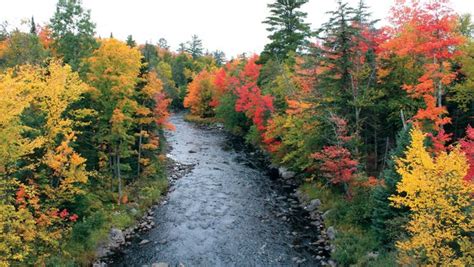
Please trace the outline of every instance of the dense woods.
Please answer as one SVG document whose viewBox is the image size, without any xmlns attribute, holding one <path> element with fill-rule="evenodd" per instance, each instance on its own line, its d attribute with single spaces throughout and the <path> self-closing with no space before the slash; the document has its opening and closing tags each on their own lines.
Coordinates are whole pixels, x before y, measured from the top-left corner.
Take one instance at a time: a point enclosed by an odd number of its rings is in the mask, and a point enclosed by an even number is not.
<svg viewBox="0 0 474 267">
<path fill-rule="evenodd" d="M 95 37 L 95 25 L 79 0 L 59 0 L 56 11 L 47 25 L 37 25 L 32 17 L 30 32 L 0 30 L 0 266 L 88 264 L 95 258 L 94 250 L 112 226 L 122 228 L 129 225 L 166 190 L 163 130 L 174 128 L 168 121 L 171 109 L 188 108 L 190 120 L 221 121 L 228 131 L 265 153 L 272 162 L 295 172 L 304 194 L 321 200 L 326 225 L 334 226 L 337 232 L 331 257 L 342 266 L 357 265 L 391 266 L 400 265 L 444 265 L 469 266 L 474 264 L 472 192 L 474 172 L 474 26 L 469 15 L 455 14 L 447 0 L 395 0 L 385 25 L 371 17 L 370 8 L 362 1 L 354 7 L 340 0 L 336 10 L 329 12 L 330 18 L 318 30 L 309 24 L 302 8 L 309 0 L 277 0 L 269 5 L 270 15 L 263 23 L 267 26 L 269 41 L 260 55 L 242 55 L 227 61 L 222 51 L 207 52 L 196 34 L 174 53 L 163 38 L 156 44 L 137 44 L 131 34 L 126 41 Z"/>
</svg>

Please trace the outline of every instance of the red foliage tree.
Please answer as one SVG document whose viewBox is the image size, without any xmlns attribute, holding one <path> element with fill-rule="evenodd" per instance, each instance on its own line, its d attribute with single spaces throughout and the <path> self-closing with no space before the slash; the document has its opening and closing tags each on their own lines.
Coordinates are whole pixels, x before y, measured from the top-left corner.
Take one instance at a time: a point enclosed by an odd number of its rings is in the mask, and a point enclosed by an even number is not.
<svg viewBox="0 0 474 267">
<path fill-rule="evenodd" d="M 322 151 L 313 154 L 312 157 L 317 160 L 322 162 L 319 166 L 319 170 L 323 172 L 323 176 L 329 179 L 330 182 L 334 184 L 339 184 L 343 183 L 347 184 L 351 183 L 355 172 L 356 172 L 358 163 L 357 161 L 352 159 L 351 152 L 347 149 L 343 147 L 337 145 L 335 146 L 324 146 Z"/>
<path fill-rule="evenodd" d="M 248 118 L 250 118 L 254 124 L 262 134 L 265 130 L 265 121 L 269 114 L 274 111 L 273 104 L 273 98 L 268 95 L 262 95 L 261 90 L 257 85 L 257 81 L 260 72 L 261 66 L 256 64 L 257 56 L 253 56 L 247 63 L 239 76 L 241 84 L 241 86 L 236 89 L 236 94 L 238 97 L 236 102 L 235 109 L 238 112 L 244 112 Z"/>
<path fill-rule="evenodd" d="M 387 29 L 389 37 L 387 41 L 381 45 L 382 53 L 393 54 L 404 57 L 408 57 L 424 63 L 424 73 L 418 80 L 418 84 L 406 84 L 402 87 L 414 98 L 422 98 L 425 103 L 425 108 L 420 109 L 414 117 L 414 123 L 429 131 L 439 131 L 443 125 L 450 123 L 450 118 L 446 117 L 447 111 L 446 107 L 442 105 L 442 99 L 446 86 L 452 82 L 455 76 L 449 61 L 458 53 L 455 48 L 465 41 L 456 29 L 457 18 L 449 6 L 449 0 L 418 1 L 414 0 L 397 0 L 396 4 L 392 9 L 391 21 L 393 26 Z M 432 138 L 440 137 L 444 139 L 443 135 L 433 135 Z M 432 140 L 439 143 L 443 141 Z"/>
<path fill-rule="evenodd" d="M 353 181 L 359 162 L 353 158 L 351 152 L 345 147 L 351 141 L 353 137 L 348 135 L 347 125 L 347 121 L 331 113 L 330 120 L 334 127 L 334 133 L 336 137 L 335 145 L 324 146 L 322 150 L 311 155 L 312 158 L 318 161 L 318 168 L 322 173 L 323 177 L 327 178 L 332 184 L 343 184 L 346 188 L 346 193 L 350 196 L 350 187 Z"/>
</svg>

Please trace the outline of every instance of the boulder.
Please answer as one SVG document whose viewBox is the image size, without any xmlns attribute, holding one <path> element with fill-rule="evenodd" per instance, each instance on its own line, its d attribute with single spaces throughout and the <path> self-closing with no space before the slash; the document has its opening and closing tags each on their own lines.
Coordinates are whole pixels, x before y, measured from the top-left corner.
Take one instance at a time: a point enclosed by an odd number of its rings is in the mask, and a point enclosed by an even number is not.
<svg viewBox="0 0 474 267">
<path fill-rule="evenodd" d="M 169 264 L 164 262 L 160 262 L 158 263 L 154 263 L 153 262 L 152 267 L 169 267 Z"/>
<path fill-rule="evenodd" d="M 291 179 L 295 177 L 296 175 L 296 173 L 292 171 L 289 171 L 287 168 L 281 167 L 278 169 L 280 177 L 284 179 Z"/>
<path fill-rule="evenodd" d="M 125 238 L 123 233 L 122 230 L 116 228 L 112 228 L 110 231 L 109 235 L 110 247 L 118 247 L 125 242 Z"/>
<path fill-rule="evenodd" d="M 306 208 L 306 210 L 310 211 L 310 212 L 315 210 L 321 205 L 321 201 L 318 199 L 313 199 L 313 201 L 312 199 L 310 203 Z"/>
<path fill-rule="evenodd" d="M 378 258 L 379 254 L 378 252 L 369 252 L 366 257 L 369 259 L 370 259 L 374 260 Z"/>
<path fill-rule="evenodd" d="M 334 240 L 336 236 L 336 231 L 334 227 L 332 226 L 331 226 L 326 229 L 326 233 L 328 237 L 330 240 Z"/>
</svg>

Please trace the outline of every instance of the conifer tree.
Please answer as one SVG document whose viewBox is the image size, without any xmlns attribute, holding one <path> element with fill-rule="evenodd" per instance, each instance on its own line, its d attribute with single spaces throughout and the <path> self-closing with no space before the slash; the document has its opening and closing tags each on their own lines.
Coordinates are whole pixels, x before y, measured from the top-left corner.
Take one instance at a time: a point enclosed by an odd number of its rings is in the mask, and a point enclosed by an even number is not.
<svg viewBox="0 0 474 267">
<path fill-rule="evenodd" d="M 268 5 L 271 14 L 263 23 L 268 25 L 267 30 L 271 34 L 267 37 L 270 39 L 270 43 L 266 45 L 260 59 L 260 63 L 265 63 L 270 58 L 274 58 L 282 61 L 286 59 L 289 53 L 294 53 L 301 49 L 307 42 L 308 37 L 311 35 L 309 23 L 305 23 L 305 19 L 308 13 L 301 11 L 301 7 L 309 1 L 307 0 L 277 0 L 273 3 Z"/>
<path fill-rule="evenodd" d="M 187 42 L 187 47 L 186 51 L 194 58 L 192 59 L 196 59 L 202 56 L 203 56 L 203 48 L 202 41 L 197 35 L 193 35 L 190 41 Z"/>
<path fill-rule="evenodd" d="M 136 45 L 136 43 L 132 36 L 133 35 L 128 35 L 126 41 L 127 45 L 130 47 L 135 47 Z"/>
</svg>

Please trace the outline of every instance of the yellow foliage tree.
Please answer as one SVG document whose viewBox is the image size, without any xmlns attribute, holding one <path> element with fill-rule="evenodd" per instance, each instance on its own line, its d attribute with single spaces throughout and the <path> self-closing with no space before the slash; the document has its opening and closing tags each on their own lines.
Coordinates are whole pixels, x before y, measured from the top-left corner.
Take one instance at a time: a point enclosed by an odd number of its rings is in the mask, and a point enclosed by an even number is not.
<svg viewBox="0 0 474 267">
<path fill-rule="evenodd" d="M 88 90 L 88 86 L 80 80 L 78 74 L 73 72 L 69 66 L 63 66 L 61 62 L 52 60 L 44 67 L 24 65 L 12 70 L 7 70 L 0 78 L 0 154 L 0 266 L 9 261 L 13 265 L 26 264 L 42 265 L 51 252 L 59 249 L 61 239 L 70 229 L 70 222 L 77 220 L 77 215 L 72 215 L 64 208 L 66 203 L 71 203 L 76 195 L 83 193 L 81 186 L 87 182 L 89 174 L 85 169 L 85 159 L 75 152 L 70 143 L 74 141 L 73 122 L 67 115 L 72 103 L 79 100 L 82 94 Z M 30 255 L 36 255 L 37 262 L 31 262 Z"/>
<path fill-rule="evenodd" d="M 410 220 L 406 226 L 409 235 L 407 239 L 400 240 L 397 244 L 399 251 L 399 262 L 403 265 L 415 265 L 422 264 L 426 265 L 469 266 L 474 264 L 473 257 L 474 246 L 468 234 L 472 233 L 474 224 L 472 218 L 471 194 L 474 188 L 472 183 L 467 182 L 462 179 L 466 174 L 468 166 L 467 159 L 458 147 L 449 153 L 443 152 L 434 157 L 426 150 L 423 144 L 425 137 L 421 131 L 415 128 L 411 132 L 412 142 L 407 151 L 405 157 L 397 160 L 397 170 L 403 179 L 396 185 L 398 194 L 389 197 L 395 207 L 407 206 L 411 211 Z"/>
<path fill-rule="evenodd" d="M 26 154 L 31 152 L 34 147 L 33 143 L 22 136 L 25 127 L 20 124 L 20 115 L 28 105 L 29 106 L 33 96 L 28 91 L 24 85 L 22 76 L 13 74 L 13 70 L 9 70 L 4 74 L 0 76 L 0 126 L 0 173 L 8 174 L 14 170 L 11 170 L 17 159 Z"/>
<path fill-rule="evenodd" d="M 87 78 L 89 82 L 94 88 L 91 95 L 94 102 L 94 108 L 99 115 L 96 127 L 97 134 L 96 141 L 101 150 L 99 154 L 100 158 L 100 166 L 104 168 L 108 166 L 110 173 L 117 179 L 118 185 L 118 203 L 120 203 L 122 198 L 122 170 L 126 170 L 131 169 L 129 165 L 122 160 L 128 158 L 134 153 L 132 146 L 135 142 L 135 137 L 132 132 L 135 125 L 134 116 L 138 113 L 146 114 L 150 112 L 141 108 L 136 99 L 136 85 L 140 80 L 139 76 L 142 65 L 141 60 L 142 56 L 139 50 L 128 46 L 123 42 L 112 38 L 100 40 L 100 46 L 87 61 L 89 68 Z"/>
<path fill-rule="evenodd" d="M 31 213 L 26 209 L 16 209 L 15 206 L 0 201 L 0 266 L 9 266 L 10 263 L 17 262 L 23 262 L 28 255 L 33 250 L 32 243 L 36 237 L 36 230 L 35 221 Z"/>
</svg>

